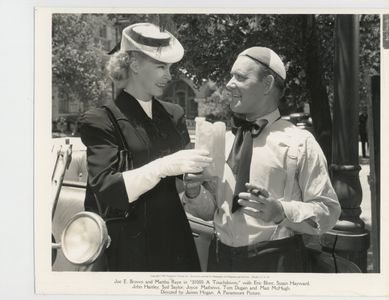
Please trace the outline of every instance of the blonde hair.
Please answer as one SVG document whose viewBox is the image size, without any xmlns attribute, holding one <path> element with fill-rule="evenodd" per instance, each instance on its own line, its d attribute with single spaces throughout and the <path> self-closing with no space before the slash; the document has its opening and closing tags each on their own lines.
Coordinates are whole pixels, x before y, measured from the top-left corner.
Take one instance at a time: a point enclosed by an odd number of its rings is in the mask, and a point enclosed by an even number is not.
<svg viewBox="0 0 389 300">
<path fill-rule="evenodd" d="M 131 51 L 119 51 L 111 55 L 106 67 L 107 69 L 108 75 L 112 80 L 116 81 L 120 81 L 128 79 L 128 74 L 131 62 L 135 59 L 140 60 L 145 60 L 156 61 L 142 52 L 133 50 Z"/>
<path fill-rule="evenodd" d="M 111 55 L 109 59 L 106 67 L 108 74 L 109 77 L 115 82 L 119 82 L 128 79 L 128 73 L 130 65 L 131 60 L 130 59 L 131 54 L 127 52 L 123 52 L 119 51 Z"/>
</svg>

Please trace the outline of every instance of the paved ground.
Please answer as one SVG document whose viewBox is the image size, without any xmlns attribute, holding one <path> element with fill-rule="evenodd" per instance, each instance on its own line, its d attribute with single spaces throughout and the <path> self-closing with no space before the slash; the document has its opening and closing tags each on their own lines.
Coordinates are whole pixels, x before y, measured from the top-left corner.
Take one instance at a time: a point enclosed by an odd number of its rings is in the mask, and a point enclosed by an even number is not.
<svg viewBox="0 0 389 300">
<path fill-rule="evenodd" d="M 361 206 L 362 212 L 360 218 L 365 222 L 366 226 L 366 227 L 371 228 L 372 221 L 371 208 L 371 194 L 370 187 L 368 183 L 368 176 L 370 172 L 369 160 L 362 160 L 361 158 L 360 162 L 361 168 L 362 168 L 360 172 L 360 180 L 362 188 L 362 201 Z"/>
<path fill-rule="evenodd" d="M 371 194 L 370 187 L 368 183 L 368 176 L 370 172 L 370 162 L 369 158 L 362 158 L 360 153 L 359 162 L 361 169 L 359 176 L 360 180 L 362 189 L 362 201 L 360 206 L 362 211 L 360 217 L 365 223 L 365 228 L 371 233 L 370 237 L 372 238 L 372 226 L 371 203 Z M 304 240 L 306 244 L 313 248 L 320 249 L 320 238 L 313 236 L 304 236 Z M 370 243 L 370 248 L 368 249 L 367 266 L 367 272 L 373 272 L 373 261 L 372 240 Z M 362 148 L 359 146 L 360 150 Z M 361 151 L 358 152 L 362 153 Z"/>
<path fill-rule="evenodd" d="M 359 175 L 360 175 L 360 180 L 362 188 L 362 200 L 361 207 L 362 211 L 361 218 L 366 224 L 371 225 L 371 194 L 370 187 L 368 183 L 368 176 L 370 172 L 370 159 L 368 158 L 363 158 L 361 155 L 361 143 L 359 143 L 359 154 L 360 152 L 359 162 L 362 168 Z M 367 154 L 369 154 L 368 152 L 367 150 Z"/>
<path fill-rule="evenodd" d="M 360 155 L 360 162 L 361 168 L 360 175 L 360 180 L 362 188 L 362 199 L 361 206 L 362 212 L 360 217 L 365 223 L 366 229 L 370 231 L 372 237 L 372 223 L 371 200 L 371 193 L 370 186 L 368 183 L 368 176 L 370 173 L 370 162 L 369 158 L 362 158 Z M 372 241 L 371 239 L 370 247 L 368 251 L 368 272 L 373 272 L 373 260 Z M 361 147 L 359 144 L 359 149 L 361 154 Z"/>
</svg>

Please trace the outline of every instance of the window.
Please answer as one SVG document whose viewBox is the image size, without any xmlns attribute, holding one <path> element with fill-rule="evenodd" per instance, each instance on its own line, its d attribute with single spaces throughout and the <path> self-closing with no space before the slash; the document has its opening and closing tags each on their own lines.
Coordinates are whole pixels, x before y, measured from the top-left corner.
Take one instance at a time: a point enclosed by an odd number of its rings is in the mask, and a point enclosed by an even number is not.
<svg viewBox="0 0 389 300">
<path fill-rule="evenodd" d="M 175 103 L 180 105 L 184 110 L 188 119 L 194 119 L 198 115 L 197 104 L 194 100 L 195 94 L 191 87 L 183 80 L 180 80 L 173 82 L 169 85 L 165 91 L 164 95 L 162 97 L 163 100 Z"/>
<path fill-rule="evenodd" d="M 105 25 L 103 25 L 100 27 L 99 34 L 100 37 L 105 39 L 107 36 L 107 26 Z"/>
</svg>

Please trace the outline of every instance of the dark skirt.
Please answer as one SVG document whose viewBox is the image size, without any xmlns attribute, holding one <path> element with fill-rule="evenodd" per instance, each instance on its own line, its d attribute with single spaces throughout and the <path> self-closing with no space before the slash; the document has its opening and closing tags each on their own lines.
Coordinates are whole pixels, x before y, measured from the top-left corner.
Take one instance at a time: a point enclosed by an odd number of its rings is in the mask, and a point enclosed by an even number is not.
<svg viewBox="0 0 389 300">
<path fill-rule="evenodd" d="M 110 247 L 106 250 L 107 255 L 109 271 L 139 271 L 162 272 L 194 272 L 201 271 L 198 256 L 189 223 L 174 186 L 163 180 L 153 189 L 142 196 L 133 212 L 125 220 L 113 221 L 107 223 L 109 234 L 112 240 Z"/>
</svg>

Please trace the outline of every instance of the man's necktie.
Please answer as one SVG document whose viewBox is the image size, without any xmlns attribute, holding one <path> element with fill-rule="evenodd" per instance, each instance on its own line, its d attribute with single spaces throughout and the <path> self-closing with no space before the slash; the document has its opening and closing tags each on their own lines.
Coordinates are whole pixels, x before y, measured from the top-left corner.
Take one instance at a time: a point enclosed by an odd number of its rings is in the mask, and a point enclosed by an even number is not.
<svg viewBox="0 0 389 300">
<path fill-rule="evenodd" d="M 227 160 L 227 163 L 230 167 L 235 177 L 236 181 L 232 205 L 232 214 L 241 207 L 238 202 L 240 192 L 245 192 L 246 190 L 245 184 L 249 182 L 250 166 L 252 157 L 253 139 L 259 135 L 268 122 L 267 120 L 263 119 L 254 122 L 250 122 L 233 116 L 232 123 L 232 131 L 235 135 L 235 139 L 231 151 Z"/>
</svg>

